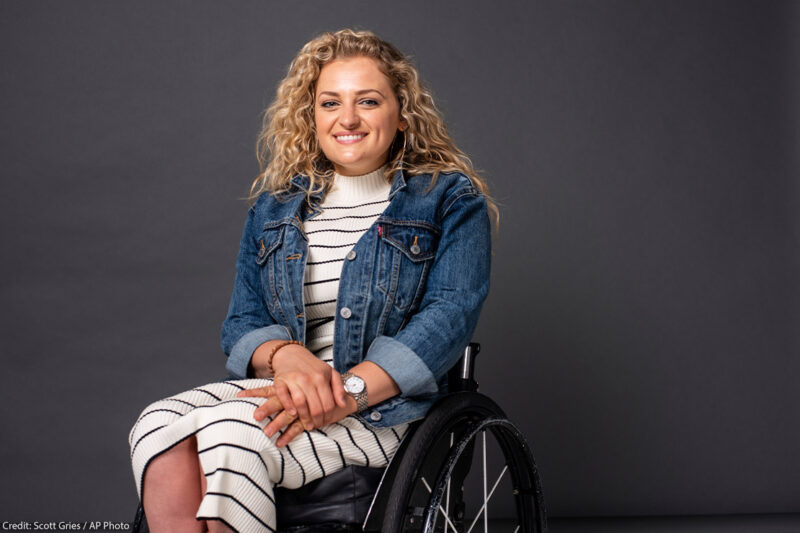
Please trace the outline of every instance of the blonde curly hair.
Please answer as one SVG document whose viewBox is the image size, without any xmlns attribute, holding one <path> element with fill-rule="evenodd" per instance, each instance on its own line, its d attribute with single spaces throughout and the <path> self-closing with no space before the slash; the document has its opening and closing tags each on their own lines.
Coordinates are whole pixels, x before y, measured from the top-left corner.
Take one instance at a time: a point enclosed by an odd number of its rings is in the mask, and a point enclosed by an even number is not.
<svg viewBox="0 0 800 533">
<path fill-rule="evenodd" d="M 402 169 L 408 175 L 431 173 L 434 182 L 440 173 L 458 171 L 468 176 L 476 187 L 484 194 L 495 223 L 499 217 L 498 209 L 489 196 L 488 186 L 475 170 L 469 157 L 454 144 L 435 105 L 431 92 L 424 86 L 414 65 L 395 47 L 371 32 L 344 29 L 333 33 L 327 31 L 305 44 L 289 66 L 288 73 L 278 86 L 276 98 L 264 113 L 256 149 L 260 170 L 250 189 L 250 200 L 254 201 L 263 192 L 281 193 L 291 189 L 290 180 L 299 173 L 310 178 L 309 195 L 327 192 L 335 170 L 320 148 L 315 129 L 314 111 L 316 82 L 323 66 L 339 58 L 365 56 L 376 60 L 380 69 L 389 79 L 399 103 L 401 117 L 409 127 L 398 133 L 390 146 L 386 169 L 386 180 L 391 181 L 396 171 Z"/>
</svg>

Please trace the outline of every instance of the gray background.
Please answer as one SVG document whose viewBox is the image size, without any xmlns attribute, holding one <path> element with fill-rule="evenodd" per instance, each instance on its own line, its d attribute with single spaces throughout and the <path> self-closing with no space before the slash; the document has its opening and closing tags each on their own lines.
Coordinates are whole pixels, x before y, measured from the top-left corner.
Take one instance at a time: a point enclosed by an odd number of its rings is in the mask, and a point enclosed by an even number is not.
<svg viewBox="0 0 800 533">
<path fill-rule="evenodd" d="M 476 336 L 484 347 L 479 366 L 482 389 L 502 404 L 534 444 L 551 516 L 800 512 L 800 394 L 797 386 L 800 351 L 798 89 L 800 8 L 790 2 L 393 2 L 116 2 L 4 1 L 0 2 L 0 128 L 2 265 L 0 330 L 3 343 L 0 519 L 131 520 L 136 498 L 128 461 L 127 432 L 140 410 L 152 400 L 222 376 L 224 359 L 217 341 L 232 284 L 236 247 L 247 208 L 242 199 L 257 169 L 253 151 L 260 115 L 298 47 L 320 31 L 350 26 L 374 30 L 410 54 L 433 89 L 454 138 L 484 172 L 503 211 L 495 246 L 493 284 Z"/>
</svg>

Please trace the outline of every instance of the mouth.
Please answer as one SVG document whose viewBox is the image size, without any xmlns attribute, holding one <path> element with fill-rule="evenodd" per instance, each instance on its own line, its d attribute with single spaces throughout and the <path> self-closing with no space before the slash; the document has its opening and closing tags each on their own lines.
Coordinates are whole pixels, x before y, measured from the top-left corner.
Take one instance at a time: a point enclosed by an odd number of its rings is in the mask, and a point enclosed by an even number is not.
<svg viewBox="0 0 800 533">
<path fill-rule="evenodd" d="M 355 133 L 339 134 L 334 134 L 334 138 L 341 144 L 352 144 L 360 141 L 368 134 L 364 132 L 353 132 Z"/>
</svg>

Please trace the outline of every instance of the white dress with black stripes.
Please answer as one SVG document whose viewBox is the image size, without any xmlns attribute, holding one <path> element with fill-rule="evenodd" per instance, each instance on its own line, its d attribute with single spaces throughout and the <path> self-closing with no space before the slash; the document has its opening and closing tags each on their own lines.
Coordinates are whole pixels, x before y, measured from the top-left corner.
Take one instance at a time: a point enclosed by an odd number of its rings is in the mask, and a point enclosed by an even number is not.
<svg viewBox="0 0 800 533">
<path fill-rule="evenodd" d="M 270 419 L 259 422 L 252 417 L 255 409 L 265 398 L 236 398 L 237 391 L 271 385 L 271 380 L 249 379 L 211 383 L 153 403 L 142 412 L 130 433 L 131 458 L 137 489 L 141 498 L 144 472 L 152 459 L 189 437 L 196 436 L 200 464 L 208 487 L 196 515 L 198 519 L 219 519 L 238 532 L 275 531 L 274 486 L 296 488 L 350 465 L 381 467 L 387 464 L 407 429 L 406 424 L 389 428 L 375 428 L 356 416 L 349 416 L 339 422 L 301 434 L 286 447 L 278 448 L 273 444 L 279 435 L 267 438 L 263 431 Z M 321 205 L 323 212 L 307 221 L 304 228 L 310 242 L 304 286 L 307 319 L 307 348 L 332 365 L 332 348 L 337 294 L 342 263 L 358 239 L 388 205 L 389 186 L 380 170 L 358 178 L 335 175 L 334 186 Z"/>
</svg>

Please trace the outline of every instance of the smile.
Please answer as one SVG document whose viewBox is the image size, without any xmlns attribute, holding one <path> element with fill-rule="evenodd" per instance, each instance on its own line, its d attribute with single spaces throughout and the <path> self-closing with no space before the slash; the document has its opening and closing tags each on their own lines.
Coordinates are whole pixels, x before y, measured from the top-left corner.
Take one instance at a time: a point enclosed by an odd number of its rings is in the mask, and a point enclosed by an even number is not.
<svg viewBox="0 0 800 533">
<path fill-rule="evenodd" d="M 362 139 L 368 134 L 364 133 L 359 133 L 357 134 L 335 135 L 334 136 L 336 140 L 341 143 L 348 144 L 358 142 Z"/>
</svg>

